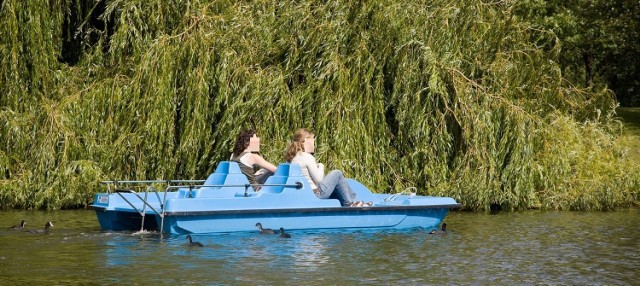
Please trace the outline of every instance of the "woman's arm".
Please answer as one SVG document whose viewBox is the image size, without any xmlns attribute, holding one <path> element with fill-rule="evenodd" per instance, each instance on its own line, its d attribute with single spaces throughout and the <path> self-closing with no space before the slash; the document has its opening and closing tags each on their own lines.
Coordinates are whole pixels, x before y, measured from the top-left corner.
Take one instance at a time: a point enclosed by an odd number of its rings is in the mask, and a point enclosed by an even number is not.
<svg viewBox="0 0 640 286">
<path fill-rule="evenodd" d="M 261 156 L 257 154 L 251 154 L 248 159 L 249 159 L 249 163 L 252 165 L 256 165 L 260 166 L 260 167 L 270 171 L 270 172 L 275 173 L 276 169 L 276 166 L 267 161 Z"/>
<path fill-rule="evenodd" d="M 321 164 L 316 163 L 315 158 L 310 154 L 306 154 L 305 157 L 305 164 L 311 177 L 317 185 L 318 184 L 323 180 L 324 176 L 324 166 Z"/>
</svg>

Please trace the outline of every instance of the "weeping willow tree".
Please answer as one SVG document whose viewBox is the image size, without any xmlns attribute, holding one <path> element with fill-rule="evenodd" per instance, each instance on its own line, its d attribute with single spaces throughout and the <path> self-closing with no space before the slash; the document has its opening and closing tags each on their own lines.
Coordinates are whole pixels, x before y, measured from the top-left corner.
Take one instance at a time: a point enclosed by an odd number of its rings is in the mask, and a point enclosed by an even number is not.
<svg viewBox="0 0 640 286">
<path fill-rule="evenodd" d="M 236 135 L 243 129 L 256 127 L 263 140 L 262 152 L 271 162 L 282 162 L 285 146 L 296 128 L 309 127 L 317 133 L 317 158 L 331 168 L 341 169 L 376 192 L 394 193 L 410 189 L 422 195 L 452 196 L 470 210 L 488 210 L 492 205 L 511 210 L 530 209 L 610 209 L 637 205 L 640 183 L 638 163 L 630 161 L 618 142 L 621 126 L 613 118 L 616 102 L 608 90 L 580 90 L 564 80 L 556 62 L 562 47 L 552 33 L 527 25 L 512 13 L 518 1 L 493 3 L 452 0 L 422 1 L 281 1 L 79 0 L 36 1 L 0 0 L 0 74 L 0 208 L 71 208 L 86 205 L 99 190 L 99 179 L 135 179 L 204 178 L 222 160 L 228 159 Z"/>
</svg>

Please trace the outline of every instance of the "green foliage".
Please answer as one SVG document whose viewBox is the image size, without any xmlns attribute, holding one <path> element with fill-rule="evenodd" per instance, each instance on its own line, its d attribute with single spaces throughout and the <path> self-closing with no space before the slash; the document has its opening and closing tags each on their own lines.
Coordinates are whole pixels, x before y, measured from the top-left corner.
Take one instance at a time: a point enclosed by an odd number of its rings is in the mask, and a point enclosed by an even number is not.
<svg viewBox="0 0 640 286">
<path fill-rule="evenodd" d="M 281 162 L 288 139 L 299 126 L 313 129 L 318 135 L 317 157 L 330 168 L 341 169 L 377 192 L 397 192 L 414 187 L 419 194 L 452 196 L 470 210 L 487 210 L 495 203 L 506 209 L 608 209 L 636 204 L 638 197 L 638 165 L 629 161 L 616 141 L 618 131 L 612 118 L 615 101 L 607 90 L 598 92 L 573 88 L 562 76 L 557 61 L 560 49 L 555 36 L 517 19 L 509 2 L 490 4 L 479 1 L 305 1 L 278 3 L 271 1 L 98 1 L 91 10 L 85 4 L 70 0 L 51 3 L 53 10 L 28 1 L 6 0 L 1 4 L 0 21 L 9 23 L 0 30 L 0 76 L 0 208 L 67 208 L 89 204 L 102 179 L 203 179 L 220 160 L 227 160 L 236 135 L 243 129 L 255 126 L 263 139 L 262 153 L 272 162 Z M 77 61 L 56 60 L 63 50 L 80 41 Z M 27 24 L 34 14 L 50 24 L 49 30 Z M 74 39 L 64 37 L 63 23 L 77 23 Z M 41 39 L 32 43 L 25 38 Z"/>
<path fill-rule="evenodd" d="M 640 57 L 640 6 L 636 0 L 557 1 L 526 0 L 517 2 L 516 13 L 523 20 L 532 22 L 535 26 L 552 31 L 558 36 L 562 46 L 562 51 L 558 60 L 565 77 L 578 85 L 586 87 L 597 87 L 605 85 L 614 91 L 621 104 L 628 106 L 637 106 L 640 102 L 640 61 L 636 60 Z M 546 46 L 545 40 L 538 43 Z"/>
</svg>

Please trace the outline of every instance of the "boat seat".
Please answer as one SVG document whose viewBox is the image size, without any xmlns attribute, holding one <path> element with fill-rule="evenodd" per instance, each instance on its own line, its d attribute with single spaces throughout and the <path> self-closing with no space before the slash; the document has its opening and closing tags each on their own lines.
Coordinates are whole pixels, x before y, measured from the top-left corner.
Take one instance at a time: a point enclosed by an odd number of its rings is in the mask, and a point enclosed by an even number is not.
<svg viewBox="0 0 640 286">
<path fill-rule="evenodd" d="M 309 188 L 307 180 L 303 175 L 299 165 L 286 163 L 280 163 L 275 172 L 272 176 L 268 177 L 264 184 L 278 184 L 282 186 L 263 186 L 260 192 L 265 193 L 270 193 L 275 194 L 280 193 L 286 188 L 282 185 L 294 185 L 299 182 L 303 184 L 304 188 Z M 296 190 L 294 187 L 287 187 L 287 189 L 291 189 Z"/>
<path fill-rule="evenodd" d="M 203 185 L 221 185 L 225 183 L 226 179 L 229 174 L 240 174 L 245 175 L 241 171 L 238 164 L 236 162 L 226 161 L 221 161 L 218 165 L 216 169 L 207 179 Z"/>
<path fill-rule="evenodd" d="M 218 165 L 215 172 L 209 175 L 209 176 L 203 185 L 235 185 L 232 187 L 203 187 L 198 190 L 193 191 L 193 197 L 233 197 L 240 193 L 244 195 L 245 188 L 244 185 L 249 184 L 247 177 L 242 173 L 237 162 L 227 161 L 221 161 Z M 248 193 L 254 193 L 253 187 L 249 187 Z"/>
<path fill-rule="evenodd" d="M 265 182 L 266 185 L 271 184 L 282 184 L 282 185 L 286 184 L 288 177 L 289 176 L 279 176 L 273 175 L 269 177 L 268 177 L 266 181 Z M 284 188 L 284 186 L 263 186 L 260 190 L 261 193 L 281 193 Z"/>
</svg>

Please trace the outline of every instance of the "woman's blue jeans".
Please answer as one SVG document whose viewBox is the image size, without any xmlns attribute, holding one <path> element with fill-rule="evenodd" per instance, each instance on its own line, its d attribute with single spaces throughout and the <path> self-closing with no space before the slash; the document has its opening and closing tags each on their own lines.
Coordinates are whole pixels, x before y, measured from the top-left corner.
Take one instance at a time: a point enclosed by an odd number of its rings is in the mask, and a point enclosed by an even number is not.
<svg viewBox="0 0 640 286">
<path fill-rule="evenodd" d="M 317 197 L 321 199 L 334 198 L 340 201 L 342 206 L 347 206 L 351 204 L 357 196 L 349 186 L 341 171 L 337 170 L 333 170 L 327 174 L 318 186 L 318 192 Z"/>
</svg>

